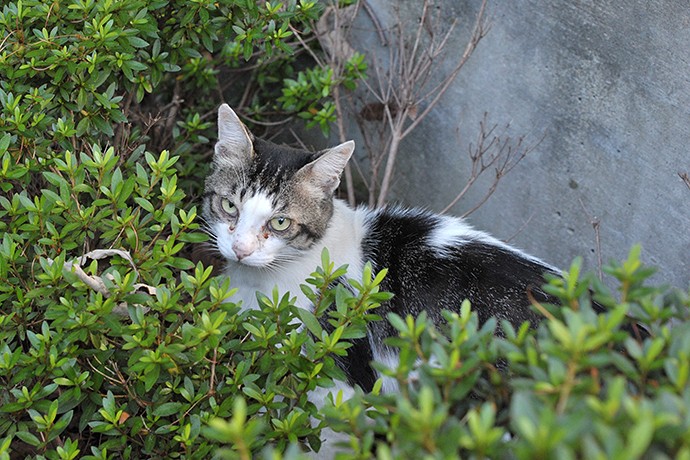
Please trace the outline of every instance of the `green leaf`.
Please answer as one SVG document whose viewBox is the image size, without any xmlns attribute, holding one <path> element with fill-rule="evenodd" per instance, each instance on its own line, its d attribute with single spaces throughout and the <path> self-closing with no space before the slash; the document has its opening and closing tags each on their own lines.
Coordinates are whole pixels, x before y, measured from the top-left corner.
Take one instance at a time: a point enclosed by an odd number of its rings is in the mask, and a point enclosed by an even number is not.
<svg viewBox="0 0 690 460">
<path fill-rule="evenodd" d="M 323 329 L 319 323 L 315 315 L 309 311 L 305 309 L 301 308 L 297 308 L 297 313 L 300 318 L 311 334 L 312 333 L 315 337 L 321 337 Z"/>
<path fill-rule="evenodd" d="M 11 140 L 12 136 L 8 133 L 6 133 L 1 137 L 0 138 L 0 154 L 6 152 L 9 147 Z"/>
<path fill-rule="evenodd" d="M 155 407 L 152 413 L 157 416 L 164 417 L 179 413 L 181 408 L 184 406 L 182 403 L 176 402 L 168 402 Z"/>
<path fill-rule="evenodd" d="M 41 441 L 34 435 L 28 432 L 24 431 L 19 431 L 15 433 L 15 437 L 16 436 L 24 442 L 32 446 L 37 447 L 41 445 Z"/>
<path fill-rule="evenodd" d="M 132 36 L 127 38 L 130 44 L 136 48 L 144 48 L 148 46 L 150 44 L 140 37 Z"/>
<path fill-rule="evenodd" d="M 146 391 L 150 391 L 157 382 L 160 374 L 160 368 L 158 365 L 148 366 L 147 370 L 141 379 L 144 381 Z"/>
<path fill-rule="evenodd" d="M 394 313 L 389 313 L 387 316 L 388 321 L 390 322 L 392 326 L 400 332 L 404 332 L 408 330 L 408 328 L 406 322 L 398 315 Z"/>
<path fill-rule="evenodd" d="M 21 203 L 23 207 L 29 211 L 37 211 L 38 209 L 35 204 L 34 201 L 25 195 L 21 194 L 17 195 L 16 195 Z"/>
<path fill-rule="evenodd" d="M 147 199 L 142 197 L 136 197 L 135 196 L 134 201 L 145 210 L 151 213 L 153 213 L 155 209 L 154 208 L 153 204 Z"/>
<path fill-rule="evenodd" d="M 625 449 L 627 458 L 639 458 L 647 449 L 652 439 L 654 432 L 654 418 L 653 414 L 644 414 L 647 416 L 642 416 L 632 428 L 628 432 L 627 441 Z"/>
<path fill-rule="evenodd" d="M 248 322 L 246 322 L 242 324 L 243 328 L 248 332 L 249 332 L 256 337 L 263 337 L 264 333 L 260 331 L 257 327 L 252 324 Z"/>
</svg>

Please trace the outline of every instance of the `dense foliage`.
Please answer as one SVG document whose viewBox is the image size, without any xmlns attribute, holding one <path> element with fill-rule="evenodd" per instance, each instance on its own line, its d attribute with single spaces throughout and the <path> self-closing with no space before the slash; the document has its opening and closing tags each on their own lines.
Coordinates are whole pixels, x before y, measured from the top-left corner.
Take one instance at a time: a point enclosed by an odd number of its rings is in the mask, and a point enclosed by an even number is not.
<svg viewBox="0 0 690 460">
<path fill-rule="evenodd" d="M 352 85 L 363 65 L 357 55 L 345 80 L 331 79 L 328 69 L 306 66 L 297 58 L 302 45 L 290 39 L 297 33 L 307 35 L 321 8 L 311 2 L 85 0 L 5 2 L 0 16 L 0 291 L 0 458 L 243 458 L 265 453 L 271 458 L 300 457 L 300 450 L 318 450 L 325 426 L 349 438 L 348 455 L 358 458 L 492 457 L 507 458 L 690 458 L 690 330 L 688 293 L 644 284 L 652 271 L 640 263 L 638 250 L 607 270 L 620 284 L 616 294 L 591 277 L 581 279 L 578 264 L 548 287 L 567 307 L 535 306 L 545 317 L 538 329 L 490 322 L 480 325 L 467 303 L 443 325 L 433 325 L 425 318 L 377 318 L 376 306 L 389 297 L 377 289 L 384 273 L 365 273 L 364 279 L 350 281 L 350 290 L 332 283 L 343 271 L 325 258 L 305 287 L 317 307 L 313 314 L 296 308 L 286 293 L 264 293 L 259 311 L 242 311 L 232 300 L 232 280 L 214 277 L 211 267 L 190 259 L 190 248 L 204 242 L 195 205 L 209 150 L 207 135 L 218 103 L 230 89 L 238 89 L 249 114 L 294 113 L 324 127 L 333 118 L 328 96 L 334 84 Z M 368 321 L 390 320 L 400 334 L 389 342 L 402 353 L 399 367 L 379 370 L 399 383 L 401 394 L 359 393 L 346 402 L 336 395 L 319 409 L 307 399 L 311 391 L 342 378 L 333 357 L 348 352 L 349 340 L 362 336 Z M 596 315 L 589 306 L 589 287 L 609 312 Z M 647 326 L 652 336 L 642 339 L 626 313 Z M 325 329 L 318 317 L 326 317 L 331 326 Z"/>
</svg>

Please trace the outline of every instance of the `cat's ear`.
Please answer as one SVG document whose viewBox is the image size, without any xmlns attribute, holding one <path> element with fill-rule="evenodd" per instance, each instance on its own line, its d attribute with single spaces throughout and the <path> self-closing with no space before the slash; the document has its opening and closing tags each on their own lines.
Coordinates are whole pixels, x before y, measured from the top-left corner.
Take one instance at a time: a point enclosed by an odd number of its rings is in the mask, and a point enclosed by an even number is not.
<svg viewBox="0 0 690 460">
<path fill-rule="evenodd" d="M 300 174 L 304 174 L 304 179 L 312 186 L 330 195 L 334 192 L 340 183 L 340 177 L 355 148 L 354 141 L 349 141 L 325 151 L 315 160 L 305 166 L 300 170 Z"/>
<path fill-rule="evenodd" d="M 219 107 L 218 114 L 218 141 L 215 146 L 214 161 L 219 163 L 239 165 L 250 159 L 252 155 L 253 147 L 252 135 L 235 113 L 227 104 L 223 104 Z"/>
</svg>

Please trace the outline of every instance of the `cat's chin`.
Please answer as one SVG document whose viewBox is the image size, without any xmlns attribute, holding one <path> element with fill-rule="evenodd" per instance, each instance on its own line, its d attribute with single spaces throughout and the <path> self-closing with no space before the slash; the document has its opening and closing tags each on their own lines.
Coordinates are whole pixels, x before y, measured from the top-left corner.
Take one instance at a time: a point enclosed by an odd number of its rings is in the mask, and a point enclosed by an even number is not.
<svg viewBox="0 0 690 460">
<path fill-rule="evenodd" d="M 270 265 L 271 260 L 266 260 L 263 258 L 257 258 L 249 257 L 241 260 L 235 259 L 230 261 L 237 265 L 255 268 L 264 268 Z"/>
</svg>

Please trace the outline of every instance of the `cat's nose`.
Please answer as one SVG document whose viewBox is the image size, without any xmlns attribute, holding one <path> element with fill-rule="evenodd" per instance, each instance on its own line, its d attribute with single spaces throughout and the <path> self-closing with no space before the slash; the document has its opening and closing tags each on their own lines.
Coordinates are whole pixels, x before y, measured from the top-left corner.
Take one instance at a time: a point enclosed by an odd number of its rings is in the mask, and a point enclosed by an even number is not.
<svg viewBox="0 0 690 460">
<path fill-rule="evenodd" d="M 251 255 L 254 251 L 254 247 L 248 244 L 240 242 L 235 242 L 232 246 L 233 251 L 239 261 Z"/>
</svg>

